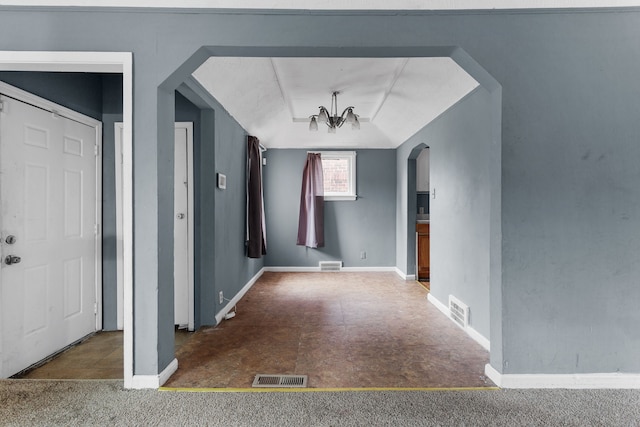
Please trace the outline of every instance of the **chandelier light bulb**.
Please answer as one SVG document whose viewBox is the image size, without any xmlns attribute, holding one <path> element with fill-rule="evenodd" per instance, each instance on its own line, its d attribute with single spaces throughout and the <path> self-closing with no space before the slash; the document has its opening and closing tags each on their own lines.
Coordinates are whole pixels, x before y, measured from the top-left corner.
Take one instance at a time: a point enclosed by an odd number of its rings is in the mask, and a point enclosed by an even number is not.
<svg viewBox="0 0 640 427">
<path fill-rule="evenodd" d="M 346 117 L 346 122 L 349 123 L 353 124 L 357 120 L 355 115 L 353 112 L 352 108 L 349 108 Z"/>
<path fill-rule="evenodd" d="M 318 124 L 315 116 L 312 116 L 309 125 L 309 130 L 312 131 L 318 131 Z"/>
<path fill-rule="evenodd" d="M 328 116 L 327 111 L 324 107 L 320 107 L 320 112 L 318 115 L 318 119 L 317 119 L 319 122 L 326 123 L 329 121 L 329 117 Z"/>
</svg>

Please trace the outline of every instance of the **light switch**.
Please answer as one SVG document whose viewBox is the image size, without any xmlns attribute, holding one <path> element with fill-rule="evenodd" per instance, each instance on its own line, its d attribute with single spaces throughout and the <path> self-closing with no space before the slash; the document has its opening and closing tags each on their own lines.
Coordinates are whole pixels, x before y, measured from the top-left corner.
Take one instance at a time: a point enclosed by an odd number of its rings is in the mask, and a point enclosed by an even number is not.
<svg viewBox="0 0 640 427">
<path fill-rule="evenodd" d="M 217 185 L 219 189 L 226 189 L 226 184 L 227 180 L 226 179 L 226 175 L 225 175 L 221 173 L 217 173 Z"/>
</svg>

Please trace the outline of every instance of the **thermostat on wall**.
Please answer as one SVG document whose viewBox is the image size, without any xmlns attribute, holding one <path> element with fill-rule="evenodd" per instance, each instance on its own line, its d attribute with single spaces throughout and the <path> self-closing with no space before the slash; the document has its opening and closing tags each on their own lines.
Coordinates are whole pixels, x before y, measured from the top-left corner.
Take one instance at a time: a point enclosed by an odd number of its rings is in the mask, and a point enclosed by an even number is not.
<svg viewBox="0 0 640 427">
<path fill-rule="evenodd" d="M 225 175 L 221 173 L 217 173 L 217 185 L 219 189 L 226 189 L 226 175 Z"/>
</svg>

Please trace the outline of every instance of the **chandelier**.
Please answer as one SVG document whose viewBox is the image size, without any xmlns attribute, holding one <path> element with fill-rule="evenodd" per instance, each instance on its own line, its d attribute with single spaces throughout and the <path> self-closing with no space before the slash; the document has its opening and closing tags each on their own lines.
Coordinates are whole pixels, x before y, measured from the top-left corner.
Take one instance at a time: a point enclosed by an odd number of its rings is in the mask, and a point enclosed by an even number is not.
<svg viewBox="0 0 640 427">
<path fill-rule="evenodd" d="M 330 110 L 328 110 L 323 106 L 319 107 L 320 111 L 319 114 L 310 116 L 309 131 L 317 131 L 319 122 L 328 125 L 328 133 L 335 133 L 337 128 L 341 127 L 345 122 L 351 124 L 353 130 L 360 129 L 360 123 L 358 120 L 358 116 L 353 112 L 354 106 L 346 107 L 340 116 L 338 116 L 337 98 L 338 92 L 336 91 L 332 93 L 332 97 Z"/>
</svg>

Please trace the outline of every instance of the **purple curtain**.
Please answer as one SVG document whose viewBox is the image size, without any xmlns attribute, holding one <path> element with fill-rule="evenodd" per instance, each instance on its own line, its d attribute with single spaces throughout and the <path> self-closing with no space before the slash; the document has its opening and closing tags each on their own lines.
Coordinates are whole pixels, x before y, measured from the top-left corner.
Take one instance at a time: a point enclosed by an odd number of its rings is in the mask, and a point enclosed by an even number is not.
<svg viewBox="0 0 640 427">
<path fill-rule="evenodd" d="M 255 136 L 248 136 L 247 143 L 247 152 L 248 156 L 247 163 L 247 254 L 249 258 L 259 258 L 263 255 L 266 255 L 266 232 L 264 210 L 262 182 L 262 159 L 259 141 Z"/>
<path fill-rule="evenodd" d="M 324 247 L 324 202 L 323 171 L 320 153 L 308 153 L 303 173 L 300 205 L 299 222 L 297 240 L 297 245 L 307 246 L 311 248 Z"/>
</svg>

